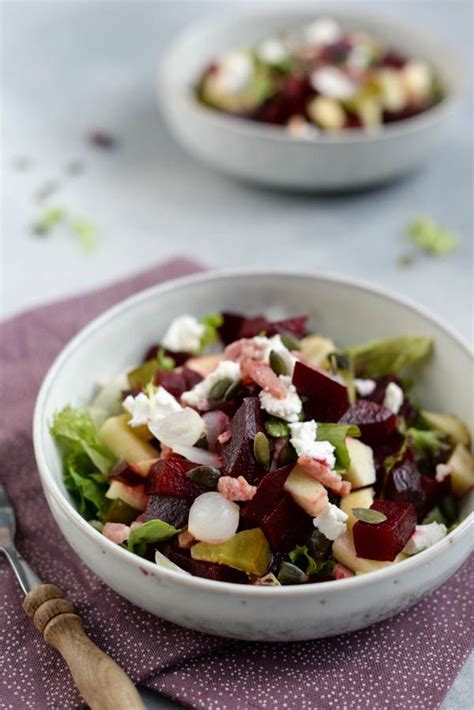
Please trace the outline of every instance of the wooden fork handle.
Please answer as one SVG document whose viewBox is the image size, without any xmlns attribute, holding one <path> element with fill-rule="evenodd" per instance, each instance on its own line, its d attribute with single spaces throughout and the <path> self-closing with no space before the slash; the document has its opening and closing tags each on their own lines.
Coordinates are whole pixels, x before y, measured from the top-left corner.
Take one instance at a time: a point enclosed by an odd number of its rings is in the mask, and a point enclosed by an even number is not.
<svg viewBox="0 0 474 710">
<path fill-rule="evenodd" d="M 146 710 L 134 685 L 122 669 L 107 655 L 97 647 L 85 633 L 81 620 L 71 605 L 64 597 L 60 589 L 51 584 L 42 584 L 33 588 L 24 599 L 23 608 L 32 619 L 36 627 L 42 634 L 47 644 L 57 649 L 67 663 L 76 685 L 85 701 L 92 710 Z"/>
</svg>

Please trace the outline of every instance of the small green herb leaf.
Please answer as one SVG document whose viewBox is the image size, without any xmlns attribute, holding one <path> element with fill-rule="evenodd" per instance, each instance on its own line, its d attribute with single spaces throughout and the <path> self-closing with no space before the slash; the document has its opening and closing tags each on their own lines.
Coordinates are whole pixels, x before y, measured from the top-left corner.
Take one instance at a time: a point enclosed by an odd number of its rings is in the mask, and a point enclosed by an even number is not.
<svg viewBox="0 0 474 710">
<path fill-rule="evenodd" d="M 33 226 L 33 231 L 39 235 L 47 235 L 56 226 L 63 222 L 66 217 L 66 212 L 62 208 L 54 207 L 48 209 L 43 212 Z"/>
<path fill-rule="evenodd" d="M 451 232 L 445 229 L 431 219 L 425 217 L 421 217 L 412 221 L 408 228 L 408 237 L 415 245 L 430 255 L 439 256 L 444 256 L 454 251 L 458 245 L 458 238 Z"/>
<path fill-rule="evenodd" d="M 71 222 L 71 231 L 78 237 L 80 245 L 85 252 L 90 253 L 96 250 L 98 245 L 98 236 L 96 227 L 90 222 L 82 218 L 78 218 Z"/>
<path fill-rule="evenodd" d="M 336 467 L 339 470 L 348 470 L 350 463 L 350 458 L 346 444 L 346 436 L 355 437 L 360 436 L 360 430 L 356 425 L 334 424 L 326 424 L 318 424 L 316 436 L 316 441 L 329 441 L 335 447 Z"/>
<path fill-rule="evenodd" d="M 412 441 L 416 454 L 422 455 L 426 452 L 429 452 L 435 455 L 450 448 L 445 436 L 442 433 L 431 430 L 424 430 L 411 427 L 406 430 L 406 436 Z"/>
<path fill-rule="evenodd" d="M 223 316 L 219 313 L 214 313 L 203 316 L 200 320 L 201 324 L 205 327 L 204 333 L 201 338 L 200 352 L 210 345 L 219 340 L 219 334 L 218 329 L 223 325 Z"/>
<path fill-rule="evenodd" d="M 263 432 L 258 432 L 254 440 L 253 452 L 256 460 L 263 468 L 268 469 L 270 464 L 270 459 L 271 453 L 269 440 L 268 439 Z"/>
<path fill-rule="evenodd" d="M 353 508 L 352 511 L 353 515 L 359 520 L 366 523 L 373 524 L 377 524 L 382 523 L 388 519 L 384 514 L 379 511 L 367 508 Z"/>
<path fill-rule="evenodd" d="M 129 550 L 136 551 L 136 547 L 144 543 L 157 543 L 171 538 L 179 532 L 175 527 L 161 520 L 155 519 L 142 524 L 131 531 L 127 542 Z"/>
<path fill-rule="evenodd" d="M 163 348 L 159 348 L 156 358 L 158 365 L 159 369 L 167 371 L 173 370 L 176 366 L 175 360 L 171 356 L 167 356 Z"/>
<path fill-rule="evenodd" d="M 307 546 L 297 546 L 289 553 L 290 561 L 308 575 L 308 577 L 318 571 L 318 565 L 313 557 L 309 553 Z"/>
</svg>

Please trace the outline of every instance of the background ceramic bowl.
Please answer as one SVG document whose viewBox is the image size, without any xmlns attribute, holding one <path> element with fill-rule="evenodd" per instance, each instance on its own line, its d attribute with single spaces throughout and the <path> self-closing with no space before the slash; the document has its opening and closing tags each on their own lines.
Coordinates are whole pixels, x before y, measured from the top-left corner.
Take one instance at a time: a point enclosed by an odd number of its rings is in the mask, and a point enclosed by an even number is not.
<svg viewBox="0 0 474 710">
<path fill-rule="evenodd" d="M 198 315 L 221 309 L 284 316 L 309 313 L 312 327 L 345 345 L 383 336 L 412 333 L 431 335 L 436 341 L 436 352 L 417 377 L 415 393 L 427 407 L 454 412 L 473 425 L 472 402 L 466 380 L 472 370 L 472 356 L 467 348 L 453 333 L 417 308 L 357 283 L 309 274 L 241 270 L 186 278 L 144 291 L 109 310 L 82 330 L 67 346 L 49 370 L 39 393 L 34 418 L 34 445 L 44 492 L 60 529 L 76 553 L 104 582 L 130 601 L 160 617 L 194 629 L 215 634 L 250 640 L 299 640 L 328 636 L 361 628 L 392 615 L 415 602 L 445 581 L 467 557 L 471 543 L 472 514 L 449 536 L 430 549 L 402 563 L 383 570 L 345 580 L 295 587 L 257 587 L 210 581 L 163 569 L 126 551 L 97 532 L 77 513 L 63 484 L 61 458 L 48 429 L 54 412 L 68 403 L 79 406 L 89 403 L 97 382 L 119 372 L 139 361 L 147 347 L 158 339 L 172 318 L 186 312 Z"/>
<path fill-rule="evenodd" d="M 270 186 L 301 190 L 336 190 L 362 188 L 395 178 L 425 161 L 439 142 L 446 127 L 451 110 L 460 90 L 460 74 L 458 65 L 447 48 L 434 38 L 418 30 L 375 15 L 364 16 L 332 6 L 317 5 L 309 9 L 294 9 L 270 8 L 257 14 L 235 14 L 208 20 L 184 32 L 169 49 L 162 62 L 159 74 L 159 95 L 161 109 L 171 131 L 179 142 L 193 154 L 213 167 L 233 176 Z M 227 116 L 198 104 L 192 91 L 203 69 L 222 52 L 255 43 L 273 32 L 288 28 L 299 28 L 322 15 L 331 15 L 345 28 L 366 30 L 381 38 L 387 45 L 407 56 L 426 60 L 435 68 L 445 88 L 446 97 L 440 104 L 418 116 L 383 127 L 378 133 L 369 134 L 359 131 L 337 135 L 321 134 L 314 138 L 293 138 L 282 128 Z"/>
</svg>

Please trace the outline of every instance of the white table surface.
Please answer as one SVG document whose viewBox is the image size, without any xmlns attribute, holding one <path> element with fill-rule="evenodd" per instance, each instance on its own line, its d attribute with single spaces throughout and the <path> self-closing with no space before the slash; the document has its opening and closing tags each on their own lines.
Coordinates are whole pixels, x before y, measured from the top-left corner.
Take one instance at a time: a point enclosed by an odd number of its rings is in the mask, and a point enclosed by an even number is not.
<svg viewBox="0 0 474 710">
<path fill-rule="evenodd" d="M 227 180 L 193 161 L 173 142 L 159 118 L 155 96 L 156 65 L 166 45 L 180 28 L 228 3 L 221 2 L 141 1 L 107 2 L 4 0 L 2 44 L 3 165 L 1 311 L 4 318 L 34 305 L 111 282 L 177 254 L 193 256 L 212 267 L 252 265 L 314 268 L 360 277 L 419 302 L 443 318 L 467 339 L 472 341 L 472 114 L 468 100 L 460 107 L 450 133 L 440 151 L 423 170 L 390 186 L 362 193 L 333 196 L 291 195 L 254 188 Z M 472 2 L 357 2 L 357 9 L 375 9 L 425 27 L 451 44 L 467 67 L 472 55 Z M 459 251 L 443 259 L 421 257 L 414 266 L 401 268 L 397 259 L 408 250 L 402 232 L 412 218 L 424 214 L 442 222 L 462 238 Z M 85 255 L 66 228 L 60 228 L 50 237 L 41 239 L 31 235 L 31 224 L 47 206 L 62 206 L 72 217 L 85 217 L 96 225 L 100 236 L 99 249 Z M 465 668 L 442 707 L 446 710 L 469 708 L 469 672 Z M 118 137 L 118 149 L 107 152 L 89 146 L 84 136 L 98 127 Z M 33 196 L 48 180 L 59 181 L 60 189 L 41 204 Z M 67 175 L 65 165 L 79 159 L 86 169 L 78 176 Z M 29 169 L 20 172 L 14 167 L 19 157 L 29 158 Z M 159 707 L 162 702 L 147 698 L 148 707 Z"/>
</svg>

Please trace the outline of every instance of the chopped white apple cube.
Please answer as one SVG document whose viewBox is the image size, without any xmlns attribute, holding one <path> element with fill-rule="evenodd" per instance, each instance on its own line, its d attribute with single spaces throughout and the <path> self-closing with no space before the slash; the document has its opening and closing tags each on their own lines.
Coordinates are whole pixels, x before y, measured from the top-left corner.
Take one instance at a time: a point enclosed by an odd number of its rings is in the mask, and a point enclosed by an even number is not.
<svg viewBox="0 0 474 710">
<path fill-rule="evenodd" d="M 299 505 L 305 512 L 314 517 L 321 513 L 328 505 L 328 497 L 326 489 L 303 469 L 298 465 L 293 468 L 284 485 L 284 490 L 290 494 L 297 505 Z"/>
<path fill-rule="evenodd" d="M 344 534 L 338 537 L 333 544 L 332 553 L 334 557 L 338 562 L 356 573 L 366 573 L 382 569 L 397 563 L 406 558 L 406 555 L 402 552 L 392 561 L 376 561 L 358 557 L 356 553 L 351 530 L 347 530 Z"/>
<path fill-rule="evenodd" d="M 315 335 L 304 337 L 300 342 L 300 350 L 303 355 L 312 365 L 326 369 L 328 364 L 327 357 L 330 353 L 334 353 L 337 349 L 335 344 L 332 340 Z"/>
<path fill-rule="evenodd" d="M 447 463 L 450 470 L 451 482 L 451 486 L 453 491 L 456 496 L 461 497 L 467 493 L 474 485 L 474 460 L 472 455 L 464 445 L 458 443 Z"/>
<path fill-rule="evenodd" d="M 355 508 L 370 508 L 374 500 L 375 495 L 373 487 L 368 487 L 357 490 L 342 498 L 340 502 L 340 507 L 348 516 L 346 523 L 348 529 L 352 530 L 353 525 L 358 521 L 352 511 Z"/>
<path fill-rule="evenodd" d="M 157 458 L 157 450 L 149 443 L 140 439 L 132 430 L 127 423 L 128 414 L 108 418 L 102 426 L 99 433 L 100 439 L 118 459 L 125 460 L 129 463 L 137 463 L 149 459 Z"/>
<path fill-rule="evenodd" d="M 348 471 L 343 474 L 345 480 L 349 481 L 352 485 L 352 489 L 356 489 L 372 485 L 376 480 L 376 473 L 373 452 L 371 447 L 358 440 L 351 437 L 346 437 L 346 444 L 350 459 L 350 465 Z"/>
<path fill-rule="evenodd" d="M 459 419 L 453 415 L 449 414 L 444 414 L 422 410 L 421 415 L 428 425 L 440 432 L 447 435 L 454 444 L 462 444 L 469 448 L 471 438 L 467 426 Z"/>
<path fill-rule="evenodd" d="M 313 122 L 320 127 L 326 130 L 340 130 L 344 127 L 346 120 L 346 114 L 341 104 L 336 100 L 332 98 L 324 96 L 315 96 L 310 102 L 307 107 L 308 114 Z"/>
<path fill-rule="evenodd" d="M 107 498 L 112 500 L 119 499 L 136 510 L 144 511 L 149 497 L 145 494 L 143 485 L 135 486 L 129 486 L 120 481 L 111 481 L 111 483 L 105 495 Z"/>
</svg>

